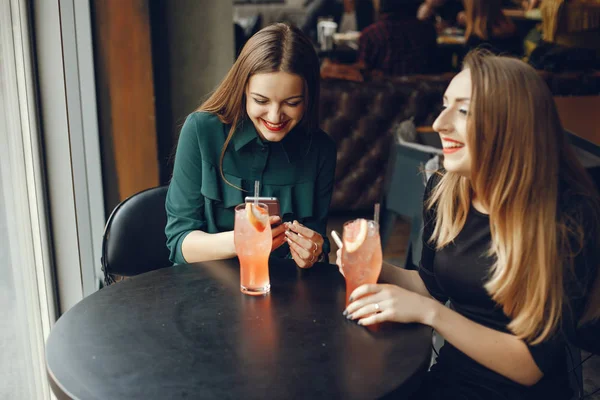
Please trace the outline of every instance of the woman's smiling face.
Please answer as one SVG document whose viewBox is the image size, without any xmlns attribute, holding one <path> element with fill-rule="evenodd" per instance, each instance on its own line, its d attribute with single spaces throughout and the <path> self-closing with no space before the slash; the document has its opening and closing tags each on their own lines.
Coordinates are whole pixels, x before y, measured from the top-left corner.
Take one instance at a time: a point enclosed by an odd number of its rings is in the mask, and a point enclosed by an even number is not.
<svg viewBox="0 0 600 400">
<path fill-rule="evenodd" d="M 438 132 L 443 145 L 444 159 L 443 165 L 447 171 L 454 172 L 470 178 L 471 172 L 471 156 L 467 144 L 467 125 L 469 117 L 469 109 L 471 105 L 471 90 L 472 86 L 470 73 L 470 69 L 465 69 L 458 74 L 451 82 L 444 95 L 443 102 L 443 110 L 434 122 L 433 129 Z"/>
<path fill-rule="evenodd" d="M 300 76 L 284 72 L 275 72 L 271 73 L 260 73 L 252 76 L 249 80 L 246 90 L 246 113 L 252 121 L 260 137 L 265 140 L 273 142 L 281 141 L 302 119 L 306 107 L 305 100 L 304 80 Z"/>
</svg>

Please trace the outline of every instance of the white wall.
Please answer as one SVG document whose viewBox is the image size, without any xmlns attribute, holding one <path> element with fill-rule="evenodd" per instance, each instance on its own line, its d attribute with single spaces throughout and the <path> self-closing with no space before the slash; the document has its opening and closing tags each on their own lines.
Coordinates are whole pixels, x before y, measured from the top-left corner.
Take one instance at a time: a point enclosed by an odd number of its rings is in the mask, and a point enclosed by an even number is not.
<svg viewBox="0 0 600 400">
<path fill-rule="evenodd" d="M 171 95 L 171 110 L 174 124 L 180 126 L 187 115 L 200 105 L 202 101 L 218 84 L 223 78 L 233 63 L 234 57 L 233 8 L 231 1 L 198 0 L 179 0 L 168 2 L 166 7 L 169 44 Z"/>
<path fill-rule="evenodd" d="M 85 1 L 71 0 L 48 1 L 34 0 L 32 4 L 39 89 L 40 96 L 39 100 L 51 218 L 52 239 L 61 314 L 85 297 L 98 289 L 100 275 L 100 251 L 104 221 L 104 210 L 97 122 L 89 4 Z"/>
</svg>

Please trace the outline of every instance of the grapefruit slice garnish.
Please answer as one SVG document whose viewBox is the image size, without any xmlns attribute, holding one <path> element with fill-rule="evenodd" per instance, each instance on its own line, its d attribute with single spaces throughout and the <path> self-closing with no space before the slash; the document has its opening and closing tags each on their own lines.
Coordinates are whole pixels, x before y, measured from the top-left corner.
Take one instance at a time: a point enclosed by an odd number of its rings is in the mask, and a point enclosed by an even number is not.
<svg viewBox="0 0 600 400">
<path fill-rule="evenodd" d="M 351 253 L 357 250 L 363 244 L 366 239 L 368 231 L 368 223 L 366 219 L 358 219 L 352 222 L 351 222 L 344 227 L 344 246 L 347 252 Z"/>
<path fill-rule="evenodd" d="M 266 227 L 266 224 L 268 220 L 268 216 L 267 212 L 260 207 L 256 207 L 251 203 L 246 203 L 246 211 L 248 220 L 253 227 L 259 232 L 263 232 Z"/>
</svg>

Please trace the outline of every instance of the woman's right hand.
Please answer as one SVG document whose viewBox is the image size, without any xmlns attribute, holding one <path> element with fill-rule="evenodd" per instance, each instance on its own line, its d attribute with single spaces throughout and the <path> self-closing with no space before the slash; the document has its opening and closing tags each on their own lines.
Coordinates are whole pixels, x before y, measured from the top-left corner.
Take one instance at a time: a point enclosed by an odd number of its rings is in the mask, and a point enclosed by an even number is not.
<svg viewBox="0 0 600 400">
<path fill-rule="evenodd" d="M 430 298 L 392 284 L 363 284 L 353 291 L 350 297 L 350 303 L 344 312 L 348 319 L 357 320 L 359 325 L 370 325 L 387 321 L 402 323 L 419 323 L 432 326 L 435 314 L 441 304 Z"/>
<path fill-rule="evenodd" d="M 272 244 L 272 252 L 278 248 L 286 242 L 286 238 L 285 234 L 286 228 L 285 224 L 281 224 L 281 218 L 278 216 L 270 216 L 270 220 L 272 236 L 273 239 Z"/>
</svg>

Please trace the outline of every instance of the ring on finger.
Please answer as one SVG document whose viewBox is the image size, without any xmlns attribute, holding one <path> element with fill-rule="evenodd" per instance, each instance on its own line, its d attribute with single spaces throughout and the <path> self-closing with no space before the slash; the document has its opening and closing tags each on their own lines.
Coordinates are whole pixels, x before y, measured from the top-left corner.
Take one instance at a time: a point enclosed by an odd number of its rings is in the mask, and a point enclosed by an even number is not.
<svg viewBox="0 0 600 400">
<path fill-rule="evenodd" d="M 374 306 L 377 313 L 380 309 L 380 307 L 378 303 L 375 303 Z"/>
<path fill-rule="evenodd" d="M 314 249 L 312 251 L 313 255 L 315 255 L 318 249 L 318 246 L 316 242 L 312 242 L 313 246 L 314 244 Z"/>
</svg>

